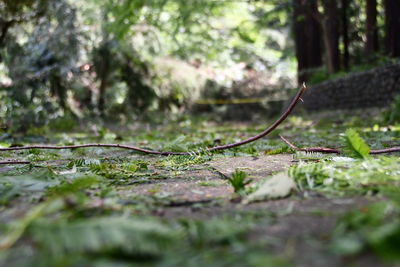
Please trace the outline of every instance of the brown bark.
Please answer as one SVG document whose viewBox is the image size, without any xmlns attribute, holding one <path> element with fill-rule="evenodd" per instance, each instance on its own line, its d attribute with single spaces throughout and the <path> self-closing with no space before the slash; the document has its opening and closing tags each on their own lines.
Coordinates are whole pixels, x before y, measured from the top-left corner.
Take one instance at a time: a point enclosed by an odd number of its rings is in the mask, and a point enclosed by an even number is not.
<svg viewBox="0 0 400 267">
<path fill-rule="evenodd" d="M 320 67 L 322 64 L 321 30 L 320 25 L 315 15 L 318 11 L 317 0 L 311 0 L 307 1 L 303 0 L 293 0 L 293 16 L 294 20 L 293 27 L 296 52 L 296 56 L 298 63 L 298 80 L 299 84 L 307 80 L 309 76 L 309 70 L 315 68 Z"/>
<path fill-rule="evenodd" d="M 337 73 L 340 69 L 340 63 L 339 40 L 340 35 L 339 32 L 339 20 L 338 11 L 337 0 L 322 0 L 323 5 L 324 9 L 324 16 L 322 19 L 322 24 L 324 32 L 324 40 L 326 52 L 326 58 L 328 70 L 331 73 Z"/>
<path fill-rule="evenodd" d="M 385 16 L 385 42 L 386 50 L 387 54 L 391 57 L 400 57 L 400 4 L 398 0 L 384 0 Z"/>
<path fill-rule="evenodd" d="M 0 23 L 0 48 L 3 47 L 4 47 L 6 38 L 9 30 L 14 24 L 16 20 L 6 21 L 1 20 Z"/>
<path fill-rule="evenodd" d="M 348 23 L 348 4 L 349 4 L 348 0 L 341 0 L 341 25 L 342 33 L 343 53 L 343 58 L 342 56 L 343 62 L 343 68 L 346 70 L 350 69 L 349 68 L 349 62 L 350 58 L 349 53 L 349 44 Z"/>
<path fill-rule="evenodd" d="M 105 102 L 106 88 L 108 87 L 109 69 L 109 63 L 107 59 L 108 58 L 103 58 L 102 63 L 100 75 L 100 80 L 99 95 L 98 106 L 100 113 L 101 116 L 104 117 L 105 111 Z"/>
<path fill-rule="evenodd" d="M 365 47 L 367 54 L 374 53 L 378 52 L 379 47 L 378 40 L 377 16 L 377 1 L 375 0 L 366 0 L 366 40 Z"/>
</svg>

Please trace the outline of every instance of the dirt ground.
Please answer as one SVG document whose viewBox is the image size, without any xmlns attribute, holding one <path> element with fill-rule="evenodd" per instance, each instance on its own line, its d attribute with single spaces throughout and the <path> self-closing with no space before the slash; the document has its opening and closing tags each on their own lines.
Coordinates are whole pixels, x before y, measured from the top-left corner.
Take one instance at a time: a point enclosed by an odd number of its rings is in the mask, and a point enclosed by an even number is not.
<svg viewBox="0 0 400 267">
<path fill-rule="evenodd" d="M 361 197 L 331 198 L 314 193 L 307 195 L 295 192 L 289 198 L 259 202 L 247 205 L 242 205 L 232 198 L 233 190 L 226 180 L 236 168 L 246 172 L 249 178 L 255 181 L 267 177 L 272 174 L 286 169 L 295 162 L 292 155 L 282 154 L 277 155 L 254 157 L 221 157 L 185 171 L 176 171 L 174 177 L 163 180 L 155 180 L 119 191 L 122 196 L 131 193 L 151 196 L 162 193 L 173 200 L 163 208 L 155 210 L 153 214 L 165 218 L 185 218 L 189 217 L 202 220 L 245 212 L 256 214 L 271 214 L 265 221 L 261 220 L 249 235 L 251 240 L 271 239 L 271 243 L 266 246 L 266 250 L 282 253 L 293 260 L 296 266 L 383 266 L 376 259 L 369 255 L 353 258 L 344 258 L 335 256 L 328 252 L 328 235 L 333 231 L 336 221 L 340 215 L 347 211 L 355 209 L 361 209 L 368 204 L 379 199 L 372 197 Z"/>
<path fill-rule="evenodd" d="M 228 184 L 227 179 L 236 169 L 244 170 L 250 179 L 256 181 L 267 177 L 277 172 L 285 170 L 291 165 L 297 163 L 289 153 L 278 155 L 265 155 L 257 157 L 217 157 L 208 162 L 181 169 L 158 168 L 156 164 L 150 168 L 162 178 L 153 178 L 142 183 L 128 184 L 116 186 L 118 196 L 122 199 L 129 199 L 129 195 L 136 195 L 159 199 L 165 197 L 166 202 L 155 205 L 155 209 L 149 209 L 150 214 L 167 219 L 191 218 L 202 220 L 248 214 L 258 218 L 248 235 L 250 242 L 266 242 L 265 247 L 266 253 L 277 255 L 283 255 L 297 266 L 385 266 L 371 255 L 363 255 L 351 258 L 344 258 L 334 254 L 329 249 L 329 236 L 334 229 L 337 219 L 346 211 L 357 209 L 361 209 L 369 203 L 379 200 L 375 197 L 362 197 L 330 198 L 314 192 L 294 192 L 288 198 L 260 202 L 244 205 L 234 197 L 232 186 Z M 15 209 L 10 209 L 1 211 L 0 221 L 6 222 L 21 216 L 30 209 L 29 205 Z M 13 205 L 20 206 L 21 198 Z M 7 171 L 7 167 L 3 167 L 0 171 Z"/>
</svg>

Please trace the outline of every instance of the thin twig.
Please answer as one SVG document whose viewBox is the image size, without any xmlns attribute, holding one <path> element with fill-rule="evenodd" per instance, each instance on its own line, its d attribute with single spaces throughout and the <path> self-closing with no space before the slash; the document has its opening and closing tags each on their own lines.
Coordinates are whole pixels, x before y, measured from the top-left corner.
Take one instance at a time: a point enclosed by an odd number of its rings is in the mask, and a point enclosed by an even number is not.
<svg viewBox="0 0 400 267">
<path fill-rule="evenodd" d="M 0 148 L 0 152 L 3 151 L 30 150 L 28 149 L 55 149 L 59 150 L 64 149 L 70 149 L 94 147 L 121 148 L 149 154 L 162 155 L 166 156 L 171 155 L 192 155 L 194 152 L 167 152 L 151 150 L 128 145 L 114 144 L 84 144 L 80 145 L 59 146 L 49 145 L 36 145 L 20 147 Z M 205 151 L 215 151 L 228 149 L 250 143 L 262 138 L 271 132 L 281 124 L 289 115 L 292 111 L 307 88 L 304 83 L 301 89 L 297 93 L 284 113 L 270 126 L 258 135 L 249 138 L 239 142 L 207 148 L 206 147 Z"/>
<path fill-rule="evenodd" d="M 380 154 L 387 153 L 400 152 L 400 146 L 395 146 L 397 147 L 393 147 L 384 149 L 370 150 L 370 154 Z"/>
<path fill-rule="evenodd" d="M 0 165 L 17 165 L 22 164 L 20 165 L 25 164 L 31 164 L 31 162 L 27 161 L 0 161 Z"/>
<path fill-rule="evenodd" d="M 93 147 L 117 148 L 119 148 L 131 150 L 148 154 L 171 155 L 186 155 L 186 152 L 163 152 L 151 150 L 146 149 L 128 145 L 114 144 L 96 144 L 94 143 L 92 144 L 71 145 L 65 146 L 43 145 L 37 145 L 18 147 L 0 148 L 0 152 L 3 151 L 27 150 L 32 149 L 51 149 L 55 150 L 70 149 L 84 148 Z"/>
<path fill-rule="evenodd" d="M 312 152 L 323 153 L 331 153 L 340 154 L 343 152 L 338 149 L 333 148 L 317 147 L 312 147 L 300 148 L 296 146 L 285 138 L 283 136 L 279 135 L 282 141 L 286 143 L 290 148 L 296 151 Z M 398 145 L 397 147 L 393 147 L 385 149 L 370 150 L 369 154 L 380 154 L 387 153 L 400 152 L 400 148 Z"/>
<path fill-rule="evenodd" d="M 300 148 L 296 146 L 285 138 L 283 136 L 279 135 L 283 142 L 284 142 L 292 149 L 298 151 L 312 152 L 329 153 L 334 153 L 339 154 L 341 153 L 340 150 L 332 148 L 316 147 Z"/>
</svg>

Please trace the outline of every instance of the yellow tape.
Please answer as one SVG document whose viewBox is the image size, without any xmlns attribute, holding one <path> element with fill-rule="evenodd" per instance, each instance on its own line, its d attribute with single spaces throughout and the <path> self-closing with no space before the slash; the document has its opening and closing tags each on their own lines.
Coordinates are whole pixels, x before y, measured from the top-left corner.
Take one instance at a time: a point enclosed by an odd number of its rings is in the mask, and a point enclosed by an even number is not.
<svg viewBox="0 0 400 267">
<path fill-rule="evenodd" d="M 198 104 L 207 104 L 211 105 L 216 104 L 239 104 L 258 103 L 263 102 L 267 99 L 265 98 L 244 98 L 242 99 L 201 99 L 196 101 L 195 103 Z"/>
</svg>

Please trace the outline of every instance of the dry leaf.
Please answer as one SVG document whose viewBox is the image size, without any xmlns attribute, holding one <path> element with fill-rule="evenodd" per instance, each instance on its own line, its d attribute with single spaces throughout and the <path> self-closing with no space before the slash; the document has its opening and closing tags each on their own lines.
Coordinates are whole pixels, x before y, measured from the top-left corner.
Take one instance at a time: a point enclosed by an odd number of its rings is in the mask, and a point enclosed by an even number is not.
<svg viewBox="0 0 400 267">
<path fill-rule="evenodd" d="M 271 178 L 262 183 L 259 188 L 244 199 L 242 202 L 246 204 L 251 202 L 260 201 L 268 199 L 272 199 L 281 198 L 288 196 L 292 190 L 296 188 L 295 182 L 286 173 L 282 172 L 275 175 Z"/>
</svg>

